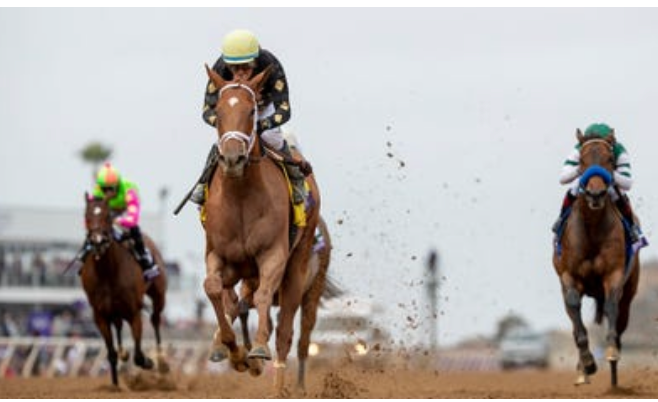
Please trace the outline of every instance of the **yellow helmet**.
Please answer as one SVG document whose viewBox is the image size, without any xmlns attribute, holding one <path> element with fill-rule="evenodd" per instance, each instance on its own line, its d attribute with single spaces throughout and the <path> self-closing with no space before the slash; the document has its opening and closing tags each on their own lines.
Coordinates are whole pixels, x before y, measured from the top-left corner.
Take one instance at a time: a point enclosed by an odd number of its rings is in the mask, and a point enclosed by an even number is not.
<svg viewBox="0 0 658 402">
<path fill-rule="evenodd" d="M 242 29 L 237 29 L 227 34 L 224 38 L 222 46 L 222 57 L 226 64 L 240 64 L 247 63 L 258 57 L 260 48 L 258 40 L 252 32 Z"/>
</svg>

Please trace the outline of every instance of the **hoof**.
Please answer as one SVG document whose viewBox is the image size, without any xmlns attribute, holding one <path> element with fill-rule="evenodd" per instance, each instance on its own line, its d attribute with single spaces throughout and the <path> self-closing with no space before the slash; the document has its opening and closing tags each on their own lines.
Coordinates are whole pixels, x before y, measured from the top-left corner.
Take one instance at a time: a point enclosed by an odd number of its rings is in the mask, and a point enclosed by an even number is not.
<svg viewBox="0 0 658 402">
<path fill-rule="evenodd" d="M 268 347 L 265 345 L 254 345 L 254 346 L 249 353 L 247 357 L 250 359 L 261 359 L 270 360 L 272 359 L 271 354 Z"/>
<path fill-rule="evenodd" d="M 249 363 L 246 355 L 246 351 L 244 347 L 240 347 L 237 353 L 231 355 L 231 364 L 234 369 L 239 372 L 246 372 L 249 368 Z"/>
<path fill-rule="evenodd" d="M 576 386 L 589 384 L 590 382 L 589 378 L 586 374 L 582 373 L 580 374 L 579 374 L 575 382 L 574 383 Z"/>
<path fill-rule="evenodd" d="M 168 363 L 164 358 L 160 357 L 159 357 L 157 361 L 157 367 L 158 373 L 162 374 L 166 374 L 170 372 L 170 367 Z"/>
<path fill-rule="evenodd" d="M 142 358 L 144 359 L 135 359 L 135 364 L 143 369 L 149 370 L 153 369 L 155 365 L 153 361 L 149 358 L 147 357 Z"/>
<path fill-rule="evenodd" d="M 264 371 L 264 367 L 263 360 L 261 359 L 250 359 L 249 364 L 249 372 L 251 376 L 256 377 L 261 375 Z"/>
<path fill-rule="evenodd" d="M 250 366 L 249 365 L 246 361 L 241 361 L 237 362 L 232 362 L 233 369 L 239 372 L 244 372 L 248 370 Z"/>
<path fill-rule="evenodd" d="M 215 350 L 213 351 L 212 351 L 209 357 L 209 360 L 216 363 L 221 362 L 227 358 L 227 354 L 220 350 Z"/>
<path fill-rule="evenodd" d="M 583 373 L 587 375 L 591 375 L 597 373 L 597 366 L 593 356 L 590 352 L 581 355 L 581 360 L 578 365 L 578 370 Z"/>
<path fill-rule="evenodd" d="M 595 362 L 593 361 L 584 366 L 584 373 L 587 375 L 592 375 L 596 373 L 597 371 L 597 366 Z"/>
<path fill-rule="evenodd" d="M 224 360 L 229 357 L 229 350 L 227 346 L 221 343 L 217 344 L 213 343 L 211 353 L 209 357 L 209 360 L 213 362 L 220 362 Z"/>
<path fill-rule="evenodd" d="M 118 357 L 121 361 L 126 362 L 129 360 L 130 354 L 127 350 L 123 349 L 120 349 L 118 352 Z"/>
<path fill-rule="evenodd" d="M 611 362 L 620 360 L 620 356 L 619 349 L 616 347 L 612 346 L 608 346 L 606 349 L 605 353 L 607 361 Z"/>
</svg>

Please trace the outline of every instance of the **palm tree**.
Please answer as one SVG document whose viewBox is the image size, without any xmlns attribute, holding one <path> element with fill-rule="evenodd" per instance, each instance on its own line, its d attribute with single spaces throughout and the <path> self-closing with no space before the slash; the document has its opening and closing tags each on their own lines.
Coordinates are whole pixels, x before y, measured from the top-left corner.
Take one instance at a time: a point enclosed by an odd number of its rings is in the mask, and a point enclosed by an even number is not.
<svg viewBox="0 0 658 402">
<path fill-rule="evenodd" d="M 91 141 L 78 152 L 83 161 L 92 165 L 92 180 L 95 180 L 95 175 L 99 168 L 101 164 L 108 159 L 109 159 L 113 152 L 112 148 L 103 144 L 98 141 Z"/>
</svg>

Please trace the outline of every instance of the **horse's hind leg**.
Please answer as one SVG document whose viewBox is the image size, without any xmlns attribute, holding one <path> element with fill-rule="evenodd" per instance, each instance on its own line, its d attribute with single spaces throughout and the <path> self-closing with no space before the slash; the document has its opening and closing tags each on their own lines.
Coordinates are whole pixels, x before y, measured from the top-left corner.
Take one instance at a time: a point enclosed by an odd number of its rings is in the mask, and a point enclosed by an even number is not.
<svg viewBox="0 0 658 402">
<path fill-rule="evenodd" d="M 150 321 L 155 334 L 156 342 L 157 364 L 158 371 L 161 373 L 167 373 L 170 369 L 163 352 L 161 344 L 161 334 L 160 330 L 161 322 L 161 314 L 164 307 L 164 290 L 160 293 L 150 295 L 153 305 L 153 310 L 150 317 Z"/>
<path fill-rule="evenodd" d="M 321 297 L 324 290 L 324 285 L 326 278 L 326 272 L 319 272 L 312 286 L 305 294 L 302 299 L 301 310 L 301 322 L 300 335 L 298 343 L 298 368 L 297 385 L 298 389 L 305 391 L 306 362 L 308 358 L 311 334 L 316 322 L 317 316 L 317 310 L 319 306 Z"/>
<path fill-rule="evenodd" d="M 129 352 L 123 347 L 122 343 L 122 334 L 123 320 L 119 318 L 112 321 L 115 329 L 117 341 L 118 349 L 118 358 L 123 362 L 128 361 L 129 357 Z"/>
<path fill-rule="evenodd" d="M 588 376 L 597 372 L 597 367 L 594 358 L 589 349 L 588 337 L 586 329 L 582 320 L 581 311 L 581 303 L 582 295 L 572 286 L 563 288 L 563 296 L 567 312 L 572 322 L 574 339 L 579 351 L 579 361 L 578 365 L 579 375 L 576 381 L 576 385 L 587 384 L 589 380 Z"/>
<path fill-rule="evenodd" d="M 238 307 L 239 317 L 241 325 L 243 337 L 243 341 L 246 349 L 250 351 L 252 347 L 251 340 L 248 325 L 249 309 L 250 309 L 249 303 L 242 298 L 238 303 Z"/>
<path fill-rule="evenodd" d="M 285 371 L 287 358 L 291 347 L 293 332 L 293 322 L 295 314 L 301 303 L 304 288 L 304 284 L 302 275 L 290 275 L 282 285 L 279 292 L 280 298 L 280 308 L 278 321 L 276 331 L 276 343 L 277 357 L 274 366 L 276 368 L 275 379 L 275 391 L 278 397 L 286 396 L 285 381 Z"/>
<path fill-rule="evenodd" d="M 630 313 L 630 306 L 636 290 L 638 275 L 633 275 L 627 280 L 622 290 L 621 286 L 613 287 L 608 293 L 604 307 L 605 314 L 608 318 L 608 332 L 606 338 L 606 348 L 605 355 L 610 365 L 611 373 L 611 386 L 615 388 L 618 384 L 617 371 L 617 365 L 620 358 L 621 344 L 621 336 L 627 327 Z"/>
</svg>

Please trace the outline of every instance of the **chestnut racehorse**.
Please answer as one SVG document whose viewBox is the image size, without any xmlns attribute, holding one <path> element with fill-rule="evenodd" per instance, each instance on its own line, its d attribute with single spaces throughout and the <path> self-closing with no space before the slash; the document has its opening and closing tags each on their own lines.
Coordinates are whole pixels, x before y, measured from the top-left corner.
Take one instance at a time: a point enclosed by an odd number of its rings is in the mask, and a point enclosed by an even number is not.
<svg viewBox="0 0 658 402">
<path fill-rule="evenodd" d="M 584 135 L 578 129 L 577 137 L 581 147 L 581 166 L 580 190 L 560 241 L 562 252 L 555 251 L 553 258 L 553 263 L 560 280 L 565 307 L 573 326 L 573 334 L 579 353 L 577 384 L 589 383 L 588 376 L 596 372 L 597 366 L 590 350 L 587 332 L 581 314 L 581 303 L 583 296 L 592 297 L 596 303 L 595 321 L 601 325 L 604 316 L 608 322 L 605 356 L 611 367 L 611 386 L 617 386 L 617 363 L 620 357 L 621 337 L 628 325 L 630 305 L 637 288 L 639 277 L 639 254 L 631 252 L 620 215 L 607 192 L 613 184 L 614 159 L 613 154 L 614 134 L 604 139 Z"/>
<path fill-rule="evenodd" d="M 85 198 L 86 202 L 85 221 L 89 241 L 93 248 L 85 258 L 80 274 L 83 287 L 93 311 L 94 320 L 105 342 L 113 385 L 118 387 L 117 364 L 119 356 L 125 362 L 128 358 L 128 354 L 122 347 L 122 327 L 124 319 L 129 323 L 134 341 L 134 363 L 141 368 L 150 369 L 154 368 L 154 362 L 143 353 L 141 344 L 142 336 L 142 311 L 144 294 L 148 295 L 152 302 L 152 310 L 150 320 L 155 333 L 158 359 L 158 371 L 163 372 L 169 371 L 161 346 L 160 326 L 161 315 L 165 305 L 165 295 L 167 284 L 164 260 L 155 245 L 147 235 L 143 235 L 145 244 L 150 250 L 162 272 L 148 284 L 144 280 L 141 267 L 130 250 L 116 239 L 113 232 L 111 211 L 106 200 L 101 198 L 94 198 L 86 193 Z M 116 332 L 116 338 L 119 351 L 115 349 L 112 331 L 112 325 Z"/>
<path fill-rule="evenodd" d="M 268 322 L 274 294 L 278 291 L 279 311 L 276 329 L 275 391 L 279 396 L 284 393 L 284 371 L 291 344 L 294 316 L 302 300 L 315 231 L 319 216 L 320 200 L 319 192 L 312 176 L 307 177 L 312 202 L 307 202 L 306 226 L 299 227 L 293 239 L 289 238 L 292 214 L 289 187 L 280 167 L 264 153 L 257 131 L 258 105 L 261 90 L 270 70 L 266 70 L 247 81 L 226 81 L 206 65 L 207 73 L 214 86 L 220 90 L 216 107 L 219 159 L 219 164 L 210 182 L 207 200 L 205 205 L 206 257 L 206 274 L 204 289 L 213 306 L 219 329 L 215 332 L 211 360 L 216 361 L 229 357 L 232 366 L 239 371 L 249 370 L 254 375 L 261 374 L 263 361 L 273 359 L 267 343 L 271 335 Z M 240 280 L 255 280 L 259 283 L 253 298 L 258 315 L 258 324 L 253 346 L 247 353 L 244 347 L 238 345 L 231 325 L 237 311 L 233 298 L 225 296 Z"/>
</svg>

